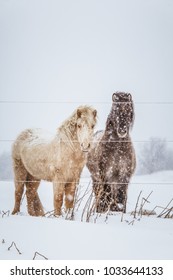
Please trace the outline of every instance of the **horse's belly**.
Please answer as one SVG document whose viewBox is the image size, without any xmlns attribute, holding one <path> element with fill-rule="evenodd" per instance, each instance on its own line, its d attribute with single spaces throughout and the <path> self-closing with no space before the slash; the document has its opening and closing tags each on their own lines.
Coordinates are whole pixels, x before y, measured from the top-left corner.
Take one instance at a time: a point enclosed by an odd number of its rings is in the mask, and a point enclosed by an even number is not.
<svg viewBox="0 0 173 280">
<path fill-rule="evenodd" d="M 34 177 L 40 180 L 52 181 L 52 177 L 53 177 L 51 173 L 50 168 L 47 168 L 44 164 L 44 169 L 39 161 L 39 164 L 32 163 L 32 161 L 30 162 L 25 162 L 24 160 L 24 165 L 29 174 L 30 174 Z"/>
<path fill-rule="evenodd" d="M 51 164 L 48 163 L 45 153 L 40 156 L 37 153 L 37 151 L 32 151 L 32 152 L 28 149 L 23 149 L 22 153 L 21 154 L 21 158 L 24 165 L 29 174 L 38 179 L 43 180 L 51 181 L 54 173 L 54 169 Z M 44 158 L 43 156 L 44 154 Z"/>
</svg>

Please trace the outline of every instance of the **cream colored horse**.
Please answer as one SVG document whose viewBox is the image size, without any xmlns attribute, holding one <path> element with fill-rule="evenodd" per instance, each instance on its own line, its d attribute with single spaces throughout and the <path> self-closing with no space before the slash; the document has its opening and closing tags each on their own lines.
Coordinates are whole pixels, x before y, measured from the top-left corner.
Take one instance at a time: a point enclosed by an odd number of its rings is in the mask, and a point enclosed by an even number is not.
<svg viewBox="0 0 173 280">
<path fill-rule="evenodd" d="M 65 206 L 67 210 L 73 207 L 74 197 L 75 191 L 83 168 L 86 163 L 86 156 L 89 149 L 91 140 L 93 135 L 94 127 L 96 123 L 96 119 L 97 111 L 89 106 L 81 106 L 75 110 L 71 117 L 64 121 L 62 125 L 58 129 L 56 135 L 50 138 L 46 137 L 41 129 L 29 129 L 22 132 L 13 144 L 12 152 L 13 164 L 15 179 L 15 204 L 12 214 L 15 214 L 20 211 L 20 204 L 25 184 L 26 188 L 26 192 L 28 213 L 33 216 L 37 216 L 44 215 L 43 207 L 39 198 L 37 191 L 41 180 L 45 180 L 53 182 L 54 198 L 54 211 L 55 215 L 60 215 L 64 197 L 65 195 Z"/>
</svg>

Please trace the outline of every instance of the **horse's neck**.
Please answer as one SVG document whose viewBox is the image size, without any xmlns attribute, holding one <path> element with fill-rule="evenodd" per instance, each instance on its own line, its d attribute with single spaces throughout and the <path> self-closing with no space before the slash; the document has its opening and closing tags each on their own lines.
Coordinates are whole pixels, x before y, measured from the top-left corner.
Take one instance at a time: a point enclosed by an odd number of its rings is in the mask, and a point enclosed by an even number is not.
<svg viewBox="0 0 173 280">
<path fill-rule="evenodd" d="M 102 137 L 102 140 L 100 140 L 106 143 L 110 143 L 110 145 L 114 145 L 114 143 L 118 143 L 124 145 L 126 143 L 132 142 L 131 141 L 131 139 L 129 135 L 128 135 L 125 137 L 121 138 L 115 133 L 109 133 L 106 131 L 105 131 Z"/>
</svg>

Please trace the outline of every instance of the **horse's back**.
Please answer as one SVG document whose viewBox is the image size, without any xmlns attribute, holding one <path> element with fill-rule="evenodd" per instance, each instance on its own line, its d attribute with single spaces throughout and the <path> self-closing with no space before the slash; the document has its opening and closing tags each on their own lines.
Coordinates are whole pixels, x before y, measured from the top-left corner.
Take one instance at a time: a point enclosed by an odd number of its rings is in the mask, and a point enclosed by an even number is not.
<svg viewBox="0 0 173 280">
<path fill-rule="evenodd" d="M 12 149 L 12 154 L 13 158 L 20 159 L 21 157 L 22 152 L 25 148 L 26 151 L 27 149 L 32 150 L 33 147 L 44 145 L 50 142 L 51 140 L 51 135 L 50 135 L 46 132 L 43 130 L 39 128 L 34 128 L 36 129 L 27 129 L 21 132 L 13 144 Z"/>
</svg>

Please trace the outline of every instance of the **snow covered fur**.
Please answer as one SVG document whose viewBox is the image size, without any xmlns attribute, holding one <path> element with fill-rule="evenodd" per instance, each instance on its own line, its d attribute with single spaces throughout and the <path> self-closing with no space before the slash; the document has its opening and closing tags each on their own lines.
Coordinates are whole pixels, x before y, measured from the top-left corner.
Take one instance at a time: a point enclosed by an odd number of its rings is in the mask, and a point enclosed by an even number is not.
<svg viewBox="0 0 173 280">
<path fill-rule="evenodd" d="M 87 166 L 91 174 L 96 201 L 96 212 L 117 211 L 126 211 L 127 191 L 129 182 L 131 177 L 134 172 L 136 164 L 135 152 L 133 146 L 129 133 L 134 121 L 134 107 L 132 97 L 130 93 L 117 92 L 112 95 L 112 107 L 107 119 L 105 130 L 96 133 L 94 137 L 92 147 L 88 154 Z"/>
<path fill-rule="evenodd" d="M 54 211 L 55 215 L 60 215 L 64 196 L 65 198 L 65 206 L 67 210 L 73 207 L 74 196 L 76 187 L 79 181 L 80 175 L 84 166 L 86 163 L 86 155 L 90 147 L 96 120 L 97 111 L 91 107 L 87 106 L 81 106 L 58 128 L 56 136 L 46 137 L 42 129 L 29 129 L 22 132 L 13 144 L 12 151 L 13 164 L 15 179 L 15 204 L 12 214 L 15 214 L 20 211 L 20 205 L 22 196 L 24 189 L 24 184 L 26 187 L 26 192 L 28 213 L 33 216 L 40 216 L 45 214 L 37 191 L 41 180 L 45 180 L 53 182 L 54 198 Z"/>
</svg>

